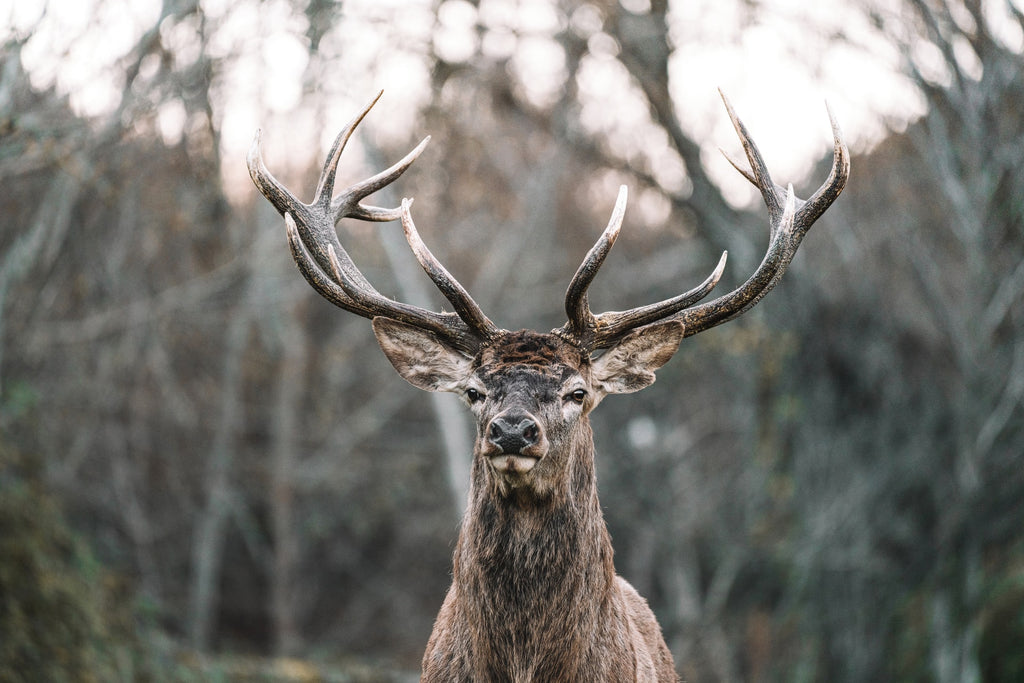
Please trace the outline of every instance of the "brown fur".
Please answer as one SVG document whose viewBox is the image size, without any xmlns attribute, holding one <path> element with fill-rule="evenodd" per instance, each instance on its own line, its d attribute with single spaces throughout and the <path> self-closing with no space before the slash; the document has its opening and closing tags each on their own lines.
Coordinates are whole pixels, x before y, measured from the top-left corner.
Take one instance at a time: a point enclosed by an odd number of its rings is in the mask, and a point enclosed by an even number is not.
<svg viewBox="0 0 1024 683">
<path fill-rule="evenodd" d="M 374 321 L 382 347 L 400 373 L 421 388 L 457 391 L 470 386 L 487 397 L 470 403 L 477 417 L 477 437 L 472 468 L 470 499 L 454 555 L 453 581 L 436 621 L 423 660 L 422 681 L 534 682 L 679 681 L 656 619 L 646 603 L 626 581 L 615 575 L 611 542 L 598 501 L 592 432 L 587 415 L 606 392 L 592 376 L 603 372 L 583 352 L 554 335 L 529 332 L 508 333 L 484 347 L 470 363 L 442 343 L 424 361 L 423 336 L 400 324 Z M 497 414 L 511 409 L 533 416 L 542 429 L 543 456 L 524 474 L 498 472 L 488 460 L 495 447 L 487 441 L 488 424 Z M 653 370 L 668 359 L 678 343 L 678 331 L 667 325 L 642 342 L 632 339 L 622 346 L 631 357 L 649 357 L 629 368 L 630 379 L 621 381 L 622 363 L 611 353 L 603 386 L 634 385 L 638 369 L 653 377 Z M 571 398 L 573 390 L 583 388 L 588 394 L 579 404 Z M 470 368 L 465 377 L 446 368 Z"/>
<path fill-rule="evenodd" d="M 678 681 L 672 660 L 656 620 L 646 603 L 624 579 L 615 575 L 611 543 L 599 506 L 593 466 L 593 451 L 587 424 L 586 435 L 576 447 L 576 470 L 568 499 L 540 503 L 496 498 L 480 480 L 481 462 L 474 462 L 473 491 L 455 553 L 453 582 L 439 614 L 422 663 L 422 681 Z"/>
</svg>

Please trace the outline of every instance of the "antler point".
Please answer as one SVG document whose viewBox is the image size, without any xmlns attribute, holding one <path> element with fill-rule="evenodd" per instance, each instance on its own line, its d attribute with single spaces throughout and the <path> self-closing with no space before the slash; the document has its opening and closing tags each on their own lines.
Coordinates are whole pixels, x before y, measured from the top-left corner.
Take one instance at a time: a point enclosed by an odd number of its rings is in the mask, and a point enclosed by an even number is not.
<svg viewBox="0 0 1024 683">
<path fill-rule="evenodd" d="M 247 165 L 252 169 L 253 165 L 257 163 L 260 157 L 260 153 L 262 136 L 262 130 L 258 127 L 255 132 L 252 144 L 250 146 L 247 156 Z"/>
<path fill-rule="evenodd" d="M 827 100 L 825 100 L 825 107 L 833 130 L 837 137 L 841 137 L 841 134 L 839 126 L 838 121 L 832 108 Z"/>
<path fill-rule="evenodd" d="M 407 159 L 411 159 L 414 160 L 419 159 L 420 156 L 426 148 L 429 141 L 430 143 L 430 136 L 428 135 L 421 140 L 420 139 L 420 143 L 413 147 L 413 151 L 407 155 Z"/>
<path fill-rule="evenodd" d="M 610 244 L 616 240 L 620 232 L 628 198 L 628 187 L 623 183 L 620 187 L 610 222 L 606 230 L 606 234 Z"/>
<path fill-rule="evenodd" d="M 740 124 L 738 116 L 737 116 L 729 99 L 721 89 L 719 89 L 719 93 L 727 112 L 735 127 L 738 127 Z"/>
<path fill-rule="evenodd" d="M 724 250 L 718 262 L 709 279 L 716 285 L 724 272 L 728 256 L 728 252 Z"/>
</svg>

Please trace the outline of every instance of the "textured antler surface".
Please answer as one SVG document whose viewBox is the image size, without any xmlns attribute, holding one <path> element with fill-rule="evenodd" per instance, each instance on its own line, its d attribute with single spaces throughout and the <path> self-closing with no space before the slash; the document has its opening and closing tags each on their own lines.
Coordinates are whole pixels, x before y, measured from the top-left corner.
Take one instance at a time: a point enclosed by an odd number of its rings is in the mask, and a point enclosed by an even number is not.
<svg viewBox="0 0 1024 683">
<path fill-rule="evenodd" d="M 259 130 L 247 157 L 250 174 L 258 189 L 284 217 L 291 253 L 304 278 L 325 298 L 341 308 L 367 318 L 388 317 L 431 331 L 460 350 L 475 352 L 481 344 L 496 333 L 497 329 L 465 290 L 431 254 L 417 233 L 409 211 L 410 200 L 404 200 L 400 207 L 389 209 L 362 204 L 365 198 L 393 182 L 405 172 L 422 152 L 429 140 L 425 139 L 395 165 L 334 195 L 337 166 L 342 152 L 355 129 L 382 95 L 378 94 L 337 136 L 328 154 L 311 203 L 303 203 L 270 173 L 262 159 Z M 339 240 L 334 226 L 343 217 L 380 222 L 401 219 L 407 239 L 422 266 L 455 309 L 455 313 L 436 312 L 389 299 L 375 289 L 355 264 Z"/>
<path fill-rule="evenodd" d="M 849 153 L 838 124 L 830 109 L 826 105 L 832 129 L 834 142 L 833 164 L 828 178 L 807 201 L 797 199 L 790 184 L 785 190 L 773 182 L 760 152 L 745 126 L 735 113 L 727 98 L 722 94 L 723 101 L 742 144 L 752 171 L 748 172 L 730 159 L 730 163 L 759 189 L 769 213 L 770 229 L 769 245 L 765 257 L 755 271 L 740 287 L 719 298 L 683 311 L 676 317 L 684 323 L 684 335 L 689 336 L 737 317 L 761 300 L 777 283 L 792 260 L 804 236 L 813 224 L 837 198 L 844 188 L 850 173 Z"/>
<path fill-rule="evenodd" d="M 285 218 L 291 253 L 304 277 L 320 294 L 339 307 L 367 318 L 384 316 L 431 331 L 460 350 L 472 353 L 500 332 L 458 281 L 437 260 L 420 238 L 412 219 L 409 199 L 399 207 L 388 209 L 362 204 L 364 198 L 395 181 L 409 168 L 430 139 L 426 138 L 395 165 L 334 195 L 337 164 L 352 133 L 380 97 L 380 93 L 337 136 L 327 156 L 311 204 L 302 203 L 267 170 L 261 155 L 259 130 L 248 156 L 249 171 L 256 186 Z M 834 138 L 833 166 L 826 182 L 806 201 L 796 198 L 791 186 L 785 189 L 775 184 L 753 139 L 723 94 L 722 99 L 746 154 L 750 171 L 729 160 L 760 191 L 769 214 L 770 240 L 764 259 L 752 275 L 738 288 L 711 301 L 698 305 L 719 282 L 728 256 L 724 252 L 712 273 L 699 286 L 672 298 L 620 312 L 593 313 L 589 306 L 588 289 L 620 233 L 627 200 L 626 186 L 621 188 L 609 223 L 572 278 L 565 297 L 567 323 L 553 332 L 586 351 L 608 348 L 634 330 L 664 320 L 682 321 L 686 337 L 741 315 L 768 293 L 786 270 L 808 229 L 838 197 L 847 181 L 850 168 L 849 154 L 834 116 L 829 112 Z M 423 269 L 454 308 L 454 313 L 436 312 L 392 300 L 379 293 L 359 270 L 339 240 L 334 226 L 343 216 L 370 221 L 401 220 L 408 243 Z"/>
<path fill-rule="evenodd" d="M 621 312 L 592 313 L 589 307 L 587 290 L 619 234 L 626 203 L 626 187 L 622 187 L 607 228 L 587 255 L 570 284 L 566 296 L 567 324 L 553 332 L 588 350 L 606 348 L 633 330 L 662 320 L 680 320 L 684 325 L 684 335 L 689 336 L 736 317 L 754 305 L 773 288 L 788 266 L 808 229 L 838 197 L 847 181 L 850 169 L 849 153 L 832 112 L 828 111 L 834 138 L 834 158 L 830 175 L 823 185 L 806 201 L 796 198 L 791 187 L 784 189 L 774 183 L 761 154 L 746 128 L 722 93 L 723 101 L 746 154 L 751 171 L 728 159 L 739 172 L 760 190 L 769 214 L 770 234 L 766 255 L 757 269 L 743 284 L 731 292 L 706 303 L 695 305 L 713 289 L 721 276 L 728 255 L 724 252 L 712 274 L 696 288 L 671 299 Z"/>
</svg>

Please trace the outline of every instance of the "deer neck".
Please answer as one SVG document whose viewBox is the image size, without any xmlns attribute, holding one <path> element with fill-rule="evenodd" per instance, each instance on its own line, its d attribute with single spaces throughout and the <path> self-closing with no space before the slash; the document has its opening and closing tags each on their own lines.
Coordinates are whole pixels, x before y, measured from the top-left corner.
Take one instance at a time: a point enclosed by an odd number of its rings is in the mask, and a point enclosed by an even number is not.
<svg viewBox="0 0 1024 683">
<path fill-rule="evenodd" d="M 590 652 L 601 616 L 609 607 L 608 597 L 614 582 L 611 541 L 599 506 L 593 458 L 593 440 L 587 424 L 580 438 L 573 441 L 565 480 L 546 497 L 517 492 L 501 496 L 497 487 L 490 486 L 479 458 L 475 459 L 471 495 L 454 560 L 454 580 L 468 624 L 475 624 L 473 649 L 484 679 L 496 671 L 527 671 L 546 680 L 574 678 L 575 667 Z"/>
</svg>

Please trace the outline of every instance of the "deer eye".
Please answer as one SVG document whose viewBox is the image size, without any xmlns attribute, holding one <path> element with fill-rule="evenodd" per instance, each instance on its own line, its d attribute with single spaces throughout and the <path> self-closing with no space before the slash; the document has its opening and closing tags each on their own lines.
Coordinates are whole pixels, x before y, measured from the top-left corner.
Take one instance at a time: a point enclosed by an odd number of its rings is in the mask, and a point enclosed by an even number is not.
<svg viewBox="0 0 1024 683">
<path fill-rule="evenodd" d="M 475 403 L 484 399 L 485 397 L 483 393 L 474 388 L 468 388 L 466 391 L 466 397 L 471 403 Z"/>
<path fill-rule="evenodd" d="M 584 402 L 587 396 L 587 392 L 582 389 L 577 389 L 570 393 L 566 398 L 576 403 L 581 404 Z"/>
</svg>

